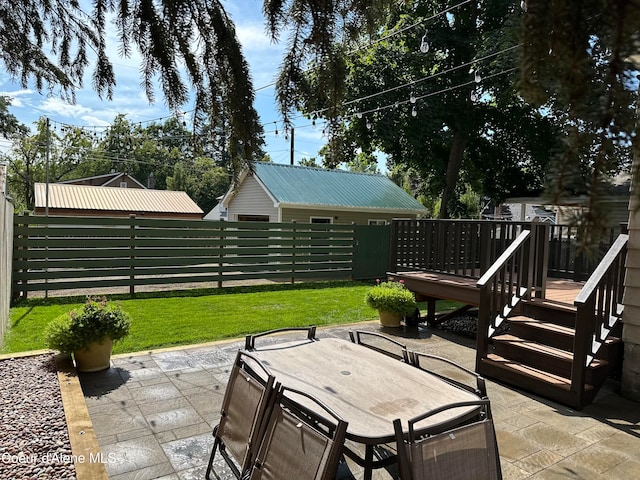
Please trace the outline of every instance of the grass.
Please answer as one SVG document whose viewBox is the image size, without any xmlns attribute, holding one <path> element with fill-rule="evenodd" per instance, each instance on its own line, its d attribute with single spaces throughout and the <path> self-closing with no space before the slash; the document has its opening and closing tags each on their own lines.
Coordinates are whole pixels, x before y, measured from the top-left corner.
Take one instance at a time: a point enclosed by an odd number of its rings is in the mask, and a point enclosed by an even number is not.
<svg viewBox="0 0 640 480">
<path fill-rule="evenodd" d="M 118 302 L 132 317 L 131 334 L 114 346 L 114 353 L 122 353 L 207 342 L 229 338 L 234 338 L 277 328 L 315 325 L 320 326 L 353 323 L 377 318 L 377 312 L 366 305 L 364 301 L 365 292 L 372 284 L 359 282 L 322 282 L 313 284 L 275 285 L 139 294 L 134 297 L 126 295 L 113 295 L 108 298 Z M 11 309 L 10 324 L 1 353 L 12 353 L 46 348 L 43 338 L 45 325 L 58 316 L 82 305 L 85 299 L 81 297 L 58 298 L 25 300 Z M 458 305 L 453 302 L 438 302 L 439 311 L 451 311 Z"/>
</svg>

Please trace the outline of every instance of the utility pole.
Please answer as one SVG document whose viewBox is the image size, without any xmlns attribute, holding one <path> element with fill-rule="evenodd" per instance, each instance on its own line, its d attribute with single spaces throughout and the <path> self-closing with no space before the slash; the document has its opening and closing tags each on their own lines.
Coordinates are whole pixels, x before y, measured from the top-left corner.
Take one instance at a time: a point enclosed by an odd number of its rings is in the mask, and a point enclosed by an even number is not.
<svg viewBox="0 0 640 480">
<path fill-rule="evenodd" d="M 290 149 L 290 165 L 294 165 L 294 129 L 292 126 L 291 130 Z"/>
</svg>

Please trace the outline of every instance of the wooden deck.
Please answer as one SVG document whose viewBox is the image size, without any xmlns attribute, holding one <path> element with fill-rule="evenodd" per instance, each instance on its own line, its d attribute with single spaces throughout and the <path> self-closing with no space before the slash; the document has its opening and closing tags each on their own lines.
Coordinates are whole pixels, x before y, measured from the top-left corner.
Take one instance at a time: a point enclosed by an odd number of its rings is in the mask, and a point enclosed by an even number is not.
<svg viewBox="0 0 640 480">
<path fill-rule="evenodd" d="M 451 300 L 460 302 L 466 305 L 479 306 L 480 298 L 480 289 L 475 285 L 479 279 L 431 272 L 409 271 L 405 272 L 388 273 L 388 278 L 395 281 L 402 281 L 409 290 L 415 293 L 418 301 L 427 301 L 429 305 L 426 320 L 430 321 L 434 319 L 435 300 Z M 574 300 L 582 288 L 585 282 L 576 282 L 571 280 L 552 278 L 547 278 L 545 299 L 550 301 L 564 304 L 573 307 Z"/>
</svg>

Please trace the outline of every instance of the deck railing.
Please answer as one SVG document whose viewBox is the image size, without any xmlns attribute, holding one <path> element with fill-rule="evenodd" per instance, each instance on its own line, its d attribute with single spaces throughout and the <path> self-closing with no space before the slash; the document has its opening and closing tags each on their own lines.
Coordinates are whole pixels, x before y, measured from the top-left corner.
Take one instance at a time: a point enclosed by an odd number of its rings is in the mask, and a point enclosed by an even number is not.
<svg viewBox="0 0 640 480">
<path fill-rule="evenodd" d="M 410 270 L 420 270 L 451 274 L 465 277 L 478 279 L 523 230 L 531 229 L 533 224 L 546 227 L 548 243 L 547 273 L 551 277 L 579 280 L 586 280 L 612 243 L 618 233 L 623 233 L 620 228 L 611 228 L 589 255 L 581 254 L 578 243 L 579 233 L 577 227 L 566 225 L 553 225 L 545 223 L 478 220 L 396 220 L 393 224 L 391 255 L 389 270 L 395 272 Z"/>
<path fill-rule="evenodd" d="M 478 281 L 477 285 L 480 289 L 480 297 L 477 339 L 477 361 L 476 370 L 478 370 L 480 360 L 487 357 L 489 341 L 496 331 L 522 299 L 531 296 L 533 289 L 534 279 L 537 275 L 535 271 L 534 256 L 531 252 L 534 245 L 535 233 L 525 229 L 520 234 Z"/>
<path fill-rule="evenodd" d="M 577 309 L 574 345 L 574 351 L 571 390 L 582 396 L 585 382 L 587 369 L 604 343 L 611 334 L 618 335 L 621 323 L 621 319 L 624 308 L 623 302 L 625 265 L 628 239 L 628 235 L 620 234 L 573 302 Z"/>
</svg>

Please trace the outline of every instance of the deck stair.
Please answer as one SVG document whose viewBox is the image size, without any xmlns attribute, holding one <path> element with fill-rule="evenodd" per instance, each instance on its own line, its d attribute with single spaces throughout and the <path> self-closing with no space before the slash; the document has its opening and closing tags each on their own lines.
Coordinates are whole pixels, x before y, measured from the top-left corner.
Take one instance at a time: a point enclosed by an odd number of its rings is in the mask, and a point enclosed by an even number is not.
<svg viewBox="0 0 640 480">
<path fill-rule="evenodd" d="M 447 319 L 436 315 L 436 299 L 446 299 L 478 307 L 478 329 L 476 351 L 476 371 L 484 376 L 524 389 L 579 410 L 593 400 L 603 382 L 620 365 L 623 349 L 621 340 L 625 264 L 628 236 L 623 228 L 617 236 L 612 231 L 608 242 L 601 242 L 590 259 L 578 252 L 578 231 L 536 222 L 524 223 L 451 220 L 435 221 L 402 221 L 394 221 L 390 279 L 403 282 L 419 299 L 427 302 L 427 321 L 431 326 Z"/>
<path fill-rule="evenodd" d="M 517 246 L 509 251 L 477 282 L 482 291 L 480 300 L 476 370 L 480 374 L 578 409 L 592 402 L 603 383 L 621 365 L 623 350 L 621 338 L 622 322 L 622 284 L 627 236 L 622 235 L 571 303 L 553 301 L 528 294 L 535 291 L 528 282 L 534 275 L 523 266 L 528 242 L 525 234 Z M 497 325 L 507 325 L 509 329 L 501 329 L 496 333 Z"/>
<path fill-rule="evenodd" d="M 530 391 L 544 397 L 577 407 L 573 402 L 570 389 L 575 337 L 575 329 L 566 325 L 566 320 L 561 324 L 553 322 L 555 310 L 551 307 L 544 320 L 523 316 L 508 317 L 509 333 L 494 336 L 490 348 L 490 353 L 481 362 L 481 374 Z M 590 403 L 602 384 L 617 366 L 621 360 L 622 344 L 619 337 L 609 336 L 587 368 L 584 387 L 585 395 L 584 402 Z M 566 318 L 566 310 L 562 317 Z"/>
</svg>

